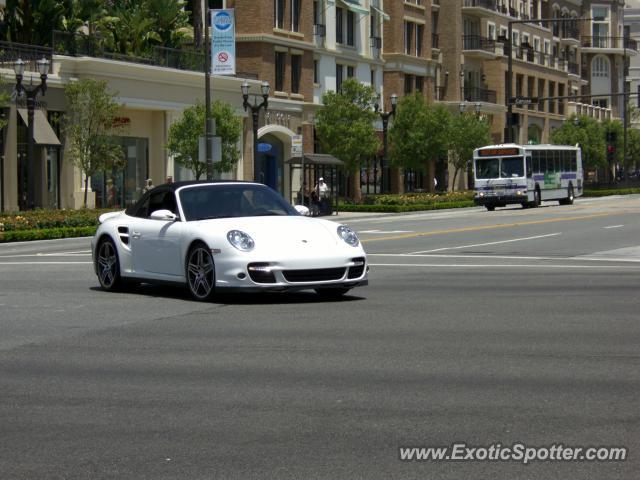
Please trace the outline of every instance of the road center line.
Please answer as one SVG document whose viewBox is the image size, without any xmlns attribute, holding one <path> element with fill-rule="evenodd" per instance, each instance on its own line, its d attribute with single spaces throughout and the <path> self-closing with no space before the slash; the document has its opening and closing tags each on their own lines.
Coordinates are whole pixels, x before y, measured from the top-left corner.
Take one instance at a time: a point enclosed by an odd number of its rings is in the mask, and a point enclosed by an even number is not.
<svg viewBox="0 0 640 480">
<path fill-rule="evenodd" d="M 623 225 L 614 225 L 610 226 L 602 227 L 605 229 L 610 229 L 621 228 L 625 226 Z"/>
<path fill-rule="evenodd" d="M 553 269 L 567 269 L 571 268 L 576 269 L 593 269 L 597 268 L 604 269 L 633 269 L 638 270 L 640 266 L 602 265 L 555 265 L 533 264 L 446 264 L 408 264 L 386 263 L 371 263 L 370 266 L 375 267 L 428 267 L 451 268 L 473 268 L 477 269 L 496 268 L 538 268 L 542 269 L 546 268 Z"/>
<path fill-rule="evenodd" d="M 528 221 L 500 224 L 456 228 L 441 230 L 437 230 L 426 232 L 418 232 L 407 234 L 383 237 L 378 237 L 362 240 L 361 243 L 367 243 L 377 241 L 383 241 L 404 239 L 440 235 L 454 233 L 458 233 L 516 227 L 523 226 L 544 224 L 567 221 L 583 220 L 595 218 L 630 214 L 630 211 L 618 211 L 614 213 L 600 213 L 588 215 L 561 217 L 549 219 Z"/>
<path fill-rule="evenodd" d="M 493 245 L 523 241 L 535 239 L 551 237 L 561 235 L 561 232 L 555 233 L 542 235 L 532 236 L 506 240 L 491 242 L 475 244 L 460 246 L 452 247 L 447 247 L 429 250 L 414 252 L 410 253 L 410 255 L 427 253 L 438 252 L 448 250 L 462 249 L 476 247 Z"/>
</svg>

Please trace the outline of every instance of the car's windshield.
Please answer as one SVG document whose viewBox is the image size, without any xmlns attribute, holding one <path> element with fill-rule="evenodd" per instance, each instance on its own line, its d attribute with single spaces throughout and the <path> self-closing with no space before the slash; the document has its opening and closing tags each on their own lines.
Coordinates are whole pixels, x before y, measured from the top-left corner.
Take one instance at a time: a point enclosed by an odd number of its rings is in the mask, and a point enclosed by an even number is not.
<svg viewBox="0 0 640 480">
<path fill-rule="evenodd" d="M 505 178 L 520 177 L 524 176 L 524 166 L 523 157 L 505 157 L 501 158 L 494 158 L 476 159 L 476 178 L 481 179 L 488 179 Z"/>
<path fill-rule="evenodd" d="M 495 158 L 491 158 L 487 159 L 480 159 L 476 160 L 476 178 L 481 179 L 485 179 L 498 178 L 499 174 L 499 159 Z"/>
<path fill-rule="evenodd" d="M 208 185 L 196 185 L 185 187 L 179 190 L 179 196 L 185 219 L 187 221 L 208 219 L 253 216 L 298 215 L 297 211 L 289 204 L 275 191 L 263 185 L 251 184 L 210 184 Z"/>
</svg>

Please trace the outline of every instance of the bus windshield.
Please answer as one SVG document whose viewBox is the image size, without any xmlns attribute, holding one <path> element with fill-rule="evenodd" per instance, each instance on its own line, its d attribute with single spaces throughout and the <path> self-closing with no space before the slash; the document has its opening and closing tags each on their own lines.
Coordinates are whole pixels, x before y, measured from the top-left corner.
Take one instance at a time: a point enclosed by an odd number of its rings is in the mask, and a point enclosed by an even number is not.
<svg viewBox="0 0 640 480">
<path fill-rule="evenodd" d="M 524 164 L 523 157 L 519 156 L 515 157 L 493 158 L 484 158 L 476 160 L 476 178 L 481 179 L 492 179 L 501 178 L 524 177 Z"/>
</svg>

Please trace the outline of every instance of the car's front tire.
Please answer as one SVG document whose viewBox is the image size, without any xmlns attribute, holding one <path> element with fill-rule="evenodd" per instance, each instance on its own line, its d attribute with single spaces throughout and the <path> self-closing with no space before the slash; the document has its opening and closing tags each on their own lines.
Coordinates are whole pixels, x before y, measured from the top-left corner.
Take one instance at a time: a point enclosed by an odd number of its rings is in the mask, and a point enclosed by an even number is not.
<svg viewBox="0 0 640 480">
<path fill-rule="evenodd" d="M 196 243 L 189 251 L 187 258 L 185 267 L 186 271 L 187 285 L 190 293 L 195 300 L 204 301 L 210 300 L 213 296 L 215 291 L 215 266 L 210 249 L 203 243 Z"/>
<path fill-rule="evenodd" d="M 118 254 L 114 243 L 110 238 L 106 238 L 100 241 L 97 251 L 97 271 L 99 282 L 102 288 L 107 291 L 114 291 L 119 289 L 122 285 L 122 278 L 120 274 L 120 270 Z"/>
<path fill-rule="evenodd" d="M 321 288 L 315 289 L 316 293 L 322 298 L 327 299 L 340 299 L 351 289 L 343 287 L 341 288 Z"/>
</svg>

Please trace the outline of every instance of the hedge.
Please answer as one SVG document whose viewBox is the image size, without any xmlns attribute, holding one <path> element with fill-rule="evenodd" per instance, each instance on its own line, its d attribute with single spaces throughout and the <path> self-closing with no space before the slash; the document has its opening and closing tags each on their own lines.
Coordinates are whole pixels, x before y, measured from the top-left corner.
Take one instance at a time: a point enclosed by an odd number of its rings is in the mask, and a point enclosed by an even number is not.
<svg viewBox="0 0 640 480">
<path fill-rule="evenodd" d="M 398 213 L 418 211 L 446 209 L 472 207 L 474 204 L 472 200 L 459 200 L 461 201 L 446 202 L 442 202 L 427 204 L 395 205 L 391 204 L 383 205 L 373 205 L 361 204 L 363 205 L 348 204 L 340 205 L 337 212 L 375 212 Z"/>
<path fill-rule="evenodd" d="M 583 193 L 583 197 L 598 197 L 616 195 L 623 195 L 640 194 L 640 188 L 623 188 L 621 189 L 585 189 Z"/>
</svg>

